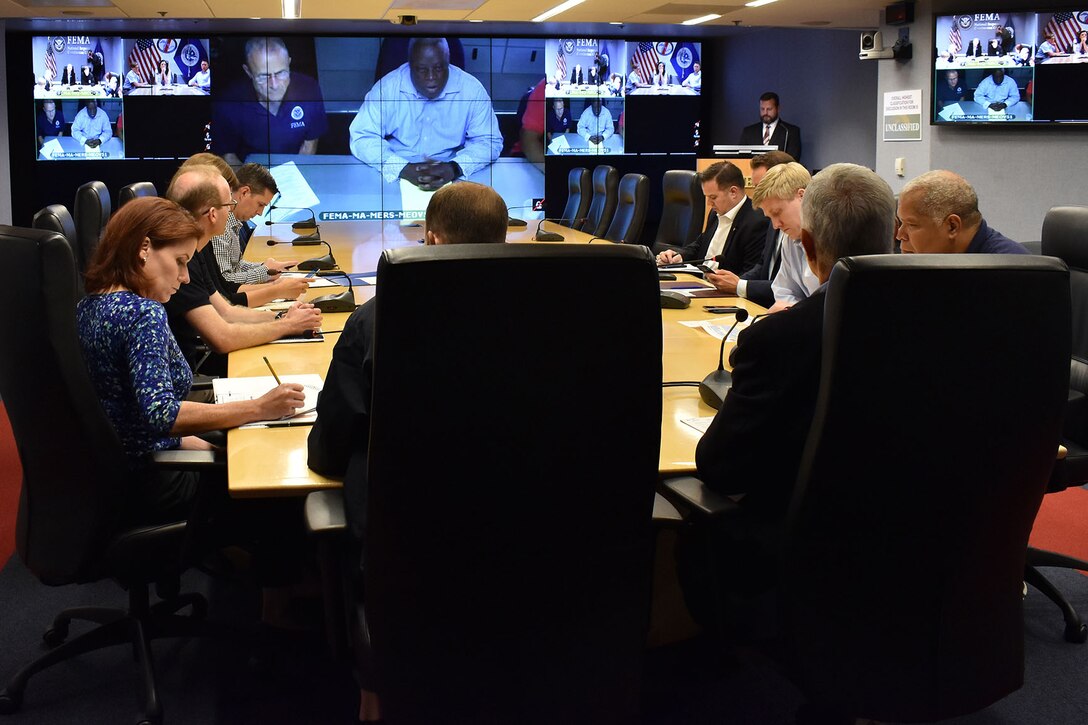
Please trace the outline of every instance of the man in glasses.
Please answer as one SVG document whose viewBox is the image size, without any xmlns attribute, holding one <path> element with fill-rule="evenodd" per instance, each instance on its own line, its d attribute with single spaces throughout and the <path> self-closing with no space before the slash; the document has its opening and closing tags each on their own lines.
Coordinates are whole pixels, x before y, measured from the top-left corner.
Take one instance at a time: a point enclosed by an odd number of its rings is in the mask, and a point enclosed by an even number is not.
<svg viewBox="0 0 1088 725">
<path fill-rule="evenodd" d="M 1030 253 L 1025 247 L 989 227 L 979 211 L 977 194 L 964 178 L 948 170 L 936 170 L 925 173 L 907 183 L 899 194 L 896 238 L 903 253 L 957 253 L 1024 254 Z"/>
<path fill-rule="evenodd" d="M 213 141 L 216 151 L 231 165 L 239 165 L 251 153 L 316 154 L 319 138 L 328 127 L 320 88 L 315 80 L 303 74 L 291 72 L 291 58 L 282 40 L 276 37 L 250 38 L 245 46 L 243 70 L 248 80 L 229 89 L 213 106 Z"/>
<path fill-rule="evenodd" d="M 206 268 L 208 255 L 200 254 L 214 236 L 224 234 L 229 214 L 239 203 L 232 198 L 229 183 L 213 165 L 182 166 L 171 182 L 164 196 L 188 210 L 202 230 L 197 243 L 197 252 L 189 264 L 189 282 L 182 285 L 165 306 L 171 328 L 182 352 L 195 370 L 204 354 L 200 347 L 201 340 L 213 351 L 199 372 L 215 375 L 226 375 L 226 354 L 232 351 L 267 343 L 285 336 L 296 335 L 321 328 L 322 314 L 310 304 L 296 303 L 281 316 L 274 312 L 231 305 L 216 288 L 211 271 Z"/>
</svg>

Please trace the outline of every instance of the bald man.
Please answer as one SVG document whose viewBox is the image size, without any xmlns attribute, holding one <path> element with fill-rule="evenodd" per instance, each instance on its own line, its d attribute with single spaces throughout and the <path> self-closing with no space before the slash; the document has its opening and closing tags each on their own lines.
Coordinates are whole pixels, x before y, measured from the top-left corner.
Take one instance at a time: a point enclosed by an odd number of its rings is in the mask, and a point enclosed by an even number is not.
<svg viewBox="0 0 1088 725">
<path fill-rule="evenodd" d="M 281 316 L 271 311 L 246 308 L 230 304 L 218 291 L 206 266 L 208 257 L 199 253 L 213 237 L 225 232 L 229 211 L 238 204 L 232 197 L 229 184 L 214 166 L 195 165 L 182 167 L 171 182 L 165 195 L 187 210 L 201 227 L 202 232 L 197 244 L 197 253 L 189 263 L 189 282 L 182 285 L 165 306 L 171 327 L 184 356 L 195 369 L 203 354 L 199 348 L 201 339 L 213 352 L 199 372 L 215 375 L 226 375 L 226 354 L 232 351 L 267 343 L 280 338 L 320 329 L 322 314 L 310 304 L 296 303 Z"/>
<path fill-rule="evenodd" d="M 945 169 L 925 173 L 907 183 L 899 194 L 897 236 L 903 253 L 975 253 L 998 254 L 1030 254 L 1025 247 L 988 226 L 978 208 L 978 198 L 974 188 L 961 176 Z"/>
</svg>

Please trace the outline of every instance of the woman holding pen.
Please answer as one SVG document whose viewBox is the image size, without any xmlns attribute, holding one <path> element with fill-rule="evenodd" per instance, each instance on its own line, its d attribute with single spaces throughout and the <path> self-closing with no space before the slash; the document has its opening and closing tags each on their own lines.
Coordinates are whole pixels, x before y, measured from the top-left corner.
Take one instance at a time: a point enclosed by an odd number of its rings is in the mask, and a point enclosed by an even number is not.
<svg viewBox="0 0 1088 725">
<path fill-rule="evenodd" d="M 87 369 L 106 413 L 121 440 L 135 480 L 126 514 L 134 521 L 149 523 L 185 518 L 195 492 L 199 473 L 161 471 L 149 464 L 152 451 L 176 448 L 208 449 L 213 447 L 196 435 L 257 421 L 289 416 L 304 403 L 303 387 L 296 384 L 279 384 L 257 400 L 212 405 L 187 401 L 193 375 L 171 332 L 163 305 L 188 278 L 187 264 L 195 253 L 200 228 L 188 213 L 175 203 L 161 198 L 139 198 L 128 203 L 112 216 L 84 276 L 87 295 L 77 304 L 77 325 Z"/>
</svg>

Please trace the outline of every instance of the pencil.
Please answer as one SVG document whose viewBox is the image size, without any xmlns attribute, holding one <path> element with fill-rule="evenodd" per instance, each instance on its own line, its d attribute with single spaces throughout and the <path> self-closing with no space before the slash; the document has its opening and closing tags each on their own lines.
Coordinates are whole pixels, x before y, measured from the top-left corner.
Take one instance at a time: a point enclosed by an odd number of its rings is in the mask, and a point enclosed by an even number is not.
<svg viewBox="0 0 1088 725">
<path fill-rule="evenodd" d="M 266 365 L 270 371 L 275 380 L 278 385 L 282 384 L 280 379 L 266 355 L 263 359 Z"/>
</svg>

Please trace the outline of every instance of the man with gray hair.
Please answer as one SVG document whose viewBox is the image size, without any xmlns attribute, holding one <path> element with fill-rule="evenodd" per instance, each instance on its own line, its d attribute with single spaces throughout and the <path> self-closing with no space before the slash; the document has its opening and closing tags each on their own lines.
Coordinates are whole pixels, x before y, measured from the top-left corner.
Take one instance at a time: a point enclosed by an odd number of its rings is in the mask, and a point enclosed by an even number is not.
<svg viewBox="0 0 1088 725">
<path fill-rule="evenodd" d="M 786 310 L 759 321 L 740 334 L 733 359 L 733 384 L 722 406 L 697 447 L 696 460 L 699 475 L 709 488 L 724 494 L 745 494 L 741 505 L 760 522 L 776 523 L 784 516 L 791 497 L 803 449 L 813 415 L 820 376 L 825 287 L 834 265 L 840 257 L 891 253 L 896 203 L 889 185 L 869 169 L 851 164 L 835 164 L 824 169 L 811 180 L 804 193 L 800 239 L 809 265 L 821 284 L 814 293 Z"/>
<path fill-rule="evenodd" d="M 234 84 L 221 95 L 216 91 L 217 102 L 213 104 L 214 151 L 235 167 L 253 153 L 316 154 L 319 137 L 328 129 L 321 91 L 316 81 L 306 75 L 291 72 L 291 58 L 283 40 L 277 37 L 257 37 L 247 40 L 242 68 L 248 80 Z"/>
<path fill-rule="evenodd" d="M 357 115 L 350 125 L 350 150 L 356 158 L 379 171 L 388 184 L 402 178 L 425 191 L 432 191 L 460 177 L 468 177 L 492 164 L 500 155 L 503 143 L 491 100 L 480 81 L 451 63 L 448 42 L 441 38 L 413 38 L 409 45 L 409 60 L 380 79 L 367 94 Z"/>
<path fill-rule="evenodd" d="M 896 236 L 904 253 L 957 253 L 1030 254 L 1025 247 L 989 227 L 979 211 L 977 194 L 964 178 L 948 170 L 936 170 L 922 174 L 906 184 L 899 195 Z"/>
</svg>

